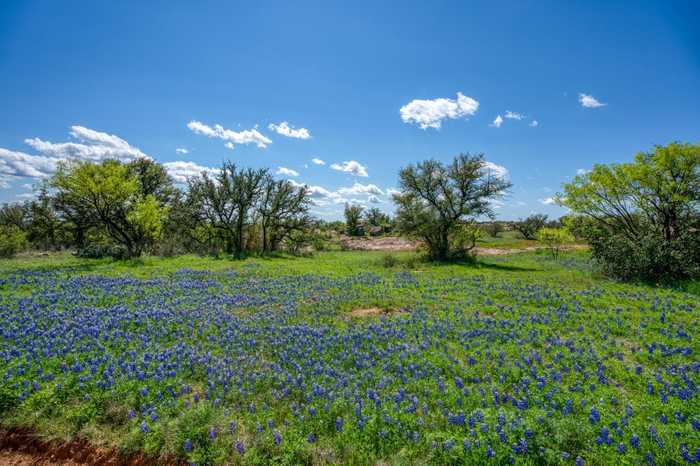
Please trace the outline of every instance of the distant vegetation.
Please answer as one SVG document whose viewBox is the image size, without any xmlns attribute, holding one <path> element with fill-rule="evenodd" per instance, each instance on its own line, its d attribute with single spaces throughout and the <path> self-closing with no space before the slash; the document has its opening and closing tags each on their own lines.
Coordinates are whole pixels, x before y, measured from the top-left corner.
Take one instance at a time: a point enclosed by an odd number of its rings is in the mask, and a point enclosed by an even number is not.
<svg viewBox="0 0 700 466">
<path fill-rule="evenodd" d="M 83 257 L 135 258 L 145 253 L 165 256 L 189 253 L 243 257 L 251 254 L 292 253 L 327 249 L 343 235 L 358 237 L 395 234 L 418 240 L 430 260 L 468 260 L 486 236 L 502 244 L 511 244 L 516 231 L 526 245 L 538 241 L 556 257 L 565 244 L 575 240 L 589 243 L 596 267 L 606 275 L 624 280 L 671 281 L 700 275 L 700 145 L 674 143 L 637 156 L 631 164 L 598 165 L 566 184 L 556 200 L 572 212 L 556 221 L 541 213 L 511 223 L 494 219 L 493 202 L 508 191 L 512 184 L 489 170 L 483 155 L 460 154 L 447 165 L 432 159 L 402 168 L 399 173 L 400 192 L 392 196 L 397 207 L 394 219 L 379 209 L 348 203 L 344 208 L 345 222 L 324 222 L 311 216 L 309 209 L 312 203 L 307 188 L 285 180 L 275 180 L 268 169 L 252 170 L 225 161 L 220 170 L 190 178 L 186 187 L 176 186 L 161 165 L 145 157 L 126 163 L 110 160 L 99 163 L 81 162 L 61 164 L 57 172 L 38 186 L 36 200 L 22 204 L 8 204 L 0 207 L 0 256 L 9 257 L 29 247 L 41 250 L 71 249 Z"/>
</svg>

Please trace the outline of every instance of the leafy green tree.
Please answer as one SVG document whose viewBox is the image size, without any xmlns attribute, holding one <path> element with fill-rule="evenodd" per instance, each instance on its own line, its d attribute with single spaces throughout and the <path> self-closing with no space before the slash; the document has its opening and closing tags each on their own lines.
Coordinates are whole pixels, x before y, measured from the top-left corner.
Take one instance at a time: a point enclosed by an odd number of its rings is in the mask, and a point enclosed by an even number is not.
<svg viewBox="0 0 700 466">
<path fill-rule="evenodd" d="M 5 203 L 0 206 L 0 225 L 5 226 L 13 225 L 22 230 L 26 228 L 28 221 L 28 210 L 25 204 L 18 203 Z"/>
<path fill-rule="evenodd" d="M 138 257 L 143 253 L 145 248 L 154 242 L 160 236 L 163 219 L 167 213 L 167 206 L 159 202 L 155 194 L 142 192 L 139 179 L 130 172 L 129 166 L 113 160 L 108 160 L 98 164 L 87 162 L 75 162 L 68 164 L 61 164 L 50 182 L 50 187 L 55 190 L 61 206 L 66 208 L 64 212 L 78 213 L 82 212 L 90 219 L 99 224 L 113 241 L 122 246 L 126 257 Z"/>
<path fill-rule="evenodd" d="M 523 219 L 519 220 L 513 224 L 513 228 L 517 230 L 522 235 L 524 239 L 532 240 L 536 239 L 538 231 L 547 225 L 548 216 L 543 214 L 533 214 Z"/>
<path fill-rule="evenodd" d="M 362 215 L 364 210 L 362 206 L 348 203 L 346 203 L 344 210 L 346 233 L 350 236 L 364 236 L 364 229 L 362 225 Z"/>
<path fill-rule="evenodd" d="M 277 250 L 282 242 L 286 240 L 294 239 L 294 246 L 298 244 L 312 224 L 312 219 L 308 212 L 310 204 L 310 200 L 308 190 L 305 186 L 297 187 L 287 180 L 275 180 L 268 175 L 264 181 L 264 186 L 260 204 L 258 208 L 260 217 L 262 248 L 263 253 Z"/>
<path fill-rule="evenodd" d="M 546 227 L 539 230 L 537 234 L 537 238 L 547 249 L 555 260 L 557 259 L 562 249 L 565 244 L 573 242 L 574 240 L 573 236 L 566 230 L 562 228 L 548 228 Z"/>
<path fill-rule="evenodd" d="M 557 196 L 558 202 L 570 208 L 574 214 L 591 220 L 584 233 L 591 246 L 594 257 L 606 273 L 622 279 L 671 280 L 700 274 L 700 159 L 700 145 L 673 143 L 666 146 L 656 146 L 653 151 L 638 153 L 632 163 L 597 165 L 588 173 L 576 176 L 571 183 L 563 184 L 564 192 Z"/>
<path fill-rule="evenodd" d="M 232 254 L 237 258 L 241 258 L 246 248 L 245 236 L 246 230 L 253 221 L 254 208 L 259 201 L 263 191 L 265 179 L 269 176 L 268 170 L 239 169 L 234 163 L 225 161 L 220 171 L 212 177 L 206 173 L 189 181 L 189 190 L 192 201 L 197 204 L 200 220 L 215 230 L 224 243 L 226 252 Z"/>
<path fill-rule="evenodd" d="M 23 251 L 27 246 L 26 234 L 17 226 L 13 224 L 7 224 L 5 225 L 0 225 L 0 257 L 5 258 L 13 257 L 17 253 Z"/>
<path fill-rule="evenodd" d="M 422 240 L 427 248 L 430 259 L 443 260 L 466 256 L 475 245 L 477 236 L 475 221 L 480 217 L 493 217 L 491 202 L 500 197 L 511 187 L 511 183 L 496 175 L 489 169 L 483 155 L 460 154 L 450 164 L 445 165 L 435 160 L 428 160 L 415 165 L 409 165 L 400 171 L 400 194 L 394 194 L 394 200 L 398 207 L 396 215 L 397 226 L 402 233 Z"/>
</svg>

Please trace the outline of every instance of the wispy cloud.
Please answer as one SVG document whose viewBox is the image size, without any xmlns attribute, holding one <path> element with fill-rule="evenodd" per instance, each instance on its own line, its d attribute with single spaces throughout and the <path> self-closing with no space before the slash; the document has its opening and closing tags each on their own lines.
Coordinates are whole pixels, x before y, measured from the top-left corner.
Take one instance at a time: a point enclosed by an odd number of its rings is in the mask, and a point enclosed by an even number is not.
<svg viewBox="0 0 700 466">
<path fill-rule="evenodd" d="M 535 127 L 539 126 L 539 122 L 536 120 L 532 120 L 529 124 L 530 127 Z"/>
<path fill-rule="evenodd" d="M 556 200 L 552 197 L 548 197 L 546 198 L 537 200 L 542 204 L 545 205 L 552 205 L 556 204 Z"/>
<path fill-rule="evenodd" d="M 308 129 L 304 128 L 300 128 L 296 129 L 292 126 L 291 127 L 287 121 L 283 121 L 282 123 L 276 124 L 273 123 L 268 125 L 268 129 L 286 137 L 301 139 L 308 139 L 312 137 Z"/>
<path fill-rule="evenodd" d="M 596 108 L 608 105 L 606 103 L 599 102 L 594 96 L 583 93 L 579 93 L 579 101 L 582 106 L 586 108 Z"/>
<path fill-rule="evenodd" d="M 524 117 L 524 115 L 520 113 L 510 111 L 506 111 L 505 114 L 505 118 L 509 119 L 522 120 Z"/>
<path fill-rule="evenodd" d="M 581 168 L 580 168 L 576 170 L 576 174 L 579 175 L 584 175 L 590 172 L 592 170 Z"/>
<path fill-rule="evenodd" d="M 223 126 L 216 124 L 212 127 L 195 120 L 191 120 L 187 125 L 190 130 L 197 134 L 204 135 L 211 138 L 217 138 L 228 142 L 224 145 L 231 150 L 237 145 L 255 144 L 259 148 L 265 148 L 273 142 L 254 128 L 247 130 L 239 131 L 239 132 L 224 128 Z"/>
<path fill-rule="evenodd" d="M 345 161 L 340 164 L 335 163 L 330 166 L 331 169 L 348 173 L 352 174 L 356 176 L 364 177 L 368 177 L 368 173 L 366 167 L 354 160 Z"/>
<path fill-rule="evenodd" d="M 180 147 L 176 148 L 175 152 L 180 155 L 185 155 L 189 153 L 189 150 L 183 147 Z"/>
<path fill-rule="evenodd" d="M 503 123 L 504 119 L 500 116 L 502 115 L 497 115 L 496 117 L 490 125 L 491 126 L 496 128 L 500 128 L 500 127 Z"/>
<path fill-rule="evenodd" d="M 475 114 L 479 106 L 479 102 L 471 97 L 466 96 L 458 91 L 456 100 L 447 98 L 439 98 L 431 100 L 415 99 L 399 109 L 402 120 L 406 123 L 419 125 L 420 128 L 425 129 L 429 128 L 440 129 L 443 119 L 452 119 L 465 118 Z"/>
<path fill-rule="evenodd" d="M 311 160 L 313 164 L 320 165 L 324 165 L 327 163 L 323 160 L 318 158 L 314 158 Z"/>
<path fill-rule="evenodd" d="M 300 176 L 298 172 L 292 169 L 285 167 L 283 167 L 279 166 L 275 173 L 279 175 L 290 176 L 295 177 Z"/>
</svg>

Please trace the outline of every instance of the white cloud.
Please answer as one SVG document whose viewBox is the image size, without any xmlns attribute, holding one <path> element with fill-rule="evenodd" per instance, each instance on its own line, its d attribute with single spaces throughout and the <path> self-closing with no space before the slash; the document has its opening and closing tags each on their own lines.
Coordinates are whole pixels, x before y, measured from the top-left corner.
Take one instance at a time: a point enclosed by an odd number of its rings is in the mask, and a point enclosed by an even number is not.
<svg viewBox="0 0 700 466">
<path fill-rule="evenodd" d="M 6 149 L 0 148 L 0 174 L 13 176 L 40 178 L 48 176 L 55 172 L 58 164 L 63 159 L 56 157 L 50 157 L 38 155 L 31 155 L 20 152 L 11 151 Z"/>
<path fill-rule="evenodd" d="M 599 101 L 591 95 L 580 93 L 579 96 L 579 101 L 582 106 L 586 108 L 596 108 L 608 105 Z"/>
<path fill-rule="evenodd" d="M 392 196 L 395 194 L 400 194 L 401 192 L 401 191 L 395 188 L 388 188 L 387 187 L 386 192 L 388 196 Z"/>
<path fill-rule="evenodd" d="M 577 175 L 584 175 L 590 172 L 590 170 L 582 168 L 580 168 L 576 170 Z"/>
<path fill-rule="evenodd" d="M 129 161 L 140 157 L 150 158 L 140 150 L 117 136 L 87 128 L 76 125 L 71 127 L 70 135 L 79 141 L 75 142 L 54 143 L 37 138 L 26 138 L 25 142 L 39 153 L 35 155 L 0 148 L 0 174 L 23 177 L 40 178 L 48 176 L 55 172 L 59 162 L 71 160 L 81 160 L 98 162 L 108 159 L 114 159 L 122 161 Z"/>
<path fill-rule="evenodd" d="M 368 197 L 368 202 L 376 204 L 381 202 L 378 197 L 372 195 Z"/>
<path fill-rule="evenodd" d="M 503 166 L 494 163 L 489 161 L 484 161 L 484 168 L 489 172 L 499 178 L 505 178 L 508 174 L 508 170 Z"/>
<path fill-rule="evenodd" d="M 330 167 L 334 170 L 350 173 L 356 176 L 365 177 L 369 177 L 365 166 L 354 160 L 349 161 L 345 161 L 341 164 L 334 163 Z"/>
<path fill-rule="evenodd" d="M 295 170 L 279 166 L 275 174 L 282 175 L 296 177 L 300 174 Z"/>
<path fill-rule="evenodd" d="M 188 149 L 187 149 L 183 147 L 179 147 L 177 148 L 176 148 L 175 152 L 180 155 L 184 155 L 189 153 Z"/>
<path fill-rule="evenodd" d="M 12 181 L 14 177 L 8 175 L 0 174 L 0 188 L 5 188 L 9 187 L 10 183 L 10 181 Z"/>
<path fill-rule="evenodd" d="M 371 184 L 364 185 L 360 183 L 356 183 L 351 187 L 345 187 L 338 189 L 338 193 L 345 195 L 360 195 L 364 194 L 371 195 L 384 195 L 384 193 L 377 185 Z"/>
<path fill-rule="evenodd" d="M 211 127 L 193 119 L 187 125 L 190 130 L 197 134 L 208 136 L 208 137 L 221 139 L 228 142 L 224 145 L 229 149 L 233 149 L 235 145 L 254 143 L 258 148 L 265 148 L 273 142 L 261 133 L 255 128 L 238 132 L 225 128 L 218 124 Z"/>
<path fill-rule="evenodd" d="M 80 126 L 71 126 L 70 135 L 81 142 L 74 142 L 54 143 L 42 140 L 38 137 L 25 139 L 25 143 L 32 147 L 43 156 L 61 159 L 71 159 L 95 161 L 102 161 L 108 159 L 114 159 L 122 161 L 129 161 L 141 157 L 150 158 L 140 150 L 132 146 L 117 136 Z"/>
<path fill-rule="evenodd" d="M 544 205 L 552 205 L 556 203 L 555 199 L 552 197 L 548 197 L 544 199 L 539 199 L 539 202 Z"/>
<path fill-rule="evenodd" d="M 534 120 L 528 125 L 531 127 L 537 127 L 539 124 L 540 123 L 536 120 Z"/>
<path fill-rule="evenodd" d="M 419 125 L 423 129 L 431 128 L 440 129 L 443 119 L 455 119 L 470 116 L 475 114 L 479 106 L 479 102 L 472 98 L 464 95 L 458 91 L 456 100 L 445 98 L 439 98 L 431 100 L 414 99 L 400 109 L 400 113 L 402 120 L 406 123 Z"/>
<path fill-rule="evenodd" d="M 497 115 L 497 116 L 494 120 L 490 125 L 490 126 L 498 128 L 502 125 L 503 121 L 504 121 L 501 115 Z"/>
<path fill-rule="evenodd" d="M 187 179 L 194 176 L 198 176 L 205 172 L 212 175 L 218 172 L 218 169 L 202 166 L 190 161 L 176 161 L 172 162 L 162 163 L 167 172 L 176 182 L 181 183 L 187 182 Z"/>
<path fill-rule="evenodd" d="M 268 125 L 268 129 L 286 137 L 302 139 L 308 139 L 312 137 L 308 129 L 304 128 L 300 128 L 296 129 L 292 126 L 291 127 L 287 121 L 283 121 L 282 123 L 276 124 L 273 123 Z"/>
<path fill-rule="evenodd" d="M 505 114 L 505 118 L 509 119 L 522 120 L 524 117 L 525 116 L 519 113 L 510 111 L 506 111 Z"/>
<path fill-rule="evenodd" d="M 311 160 L 313 164 L 320 165 L 324 165 L 327 163 L 323 160 L 318 158 L 314 158 Z"/>
</svg>

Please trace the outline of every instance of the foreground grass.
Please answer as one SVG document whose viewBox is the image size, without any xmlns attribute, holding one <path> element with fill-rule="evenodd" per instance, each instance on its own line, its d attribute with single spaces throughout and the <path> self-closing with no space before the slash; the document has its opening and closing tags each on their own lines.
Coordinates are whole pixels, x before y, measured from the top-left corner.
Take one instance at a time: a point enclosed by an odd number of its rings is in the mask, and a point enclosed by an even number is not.
<svg viewBox="0 0 700 466">
<path fill-rule="evenodd" d="M 585 253 L 569 253 L 556 263 L 543 254 L 528 253 L 484 258 L 476 264 L 426 264 L 409 253 L 394 254 L 396 261 L 387 261 L 381 252 L 328 252 L 309 257 L 251 258 L 240 262 L 193 257 L 145 258 L 136 261 L 80 260 L 61 254 L 0 262 L 0 408 L 5 426 L 32 426 L 45 435 L 62 438 L 83 436 L 98 444 L 165 457 L 179 457 L 195 463 L 296 464 L 373 464 L 380 460 L 394 464 L 504 463 L 567 464 L 578 460 L 586 464 L 682 463 L 698 454 L 699 400 L 698 325 L 699 297 L 682 291 L 616 283 L 599 278 L 591 271 Z M 353 308 L 384 308 L 384 316 L 352 318 Z"/>
</svg>

